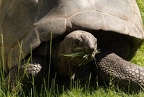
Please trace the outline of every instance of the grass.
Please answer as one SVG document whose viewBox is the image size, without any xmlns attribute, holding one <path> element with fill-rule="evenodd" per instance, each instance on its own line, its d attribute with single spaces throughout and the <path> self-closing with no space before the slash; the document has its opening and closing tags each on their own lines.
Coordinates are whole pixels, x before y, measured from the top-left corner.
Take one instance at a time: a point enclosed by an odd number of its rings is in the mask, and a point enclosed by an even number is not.
<svg viewBox="0 0 144 97">
<path fill-rule="evenodd" d="M 66 54 L 60 54 L 63 56 L 72 58 L 76 57 L 83 56 L 83 58 L 88 58 L 89 54 L 85 54 L 85 52 L 74 52 L 76 53 Z"/>
<path fill-rule="evenodd" d="M 80 82 L 75 82 L 71 83 L 70 88 L 70 89 L 65 90 L 63 85 L 61 91 L 59 91 L 58 87 L 55 83 L 55 80 L 52 80 L 52 85 L 50 86 L 48 86 L 44 83 L 41 89 L 40 93 L 37 93 L 34 86 L 33 85 L 33 89 L 28 89 L 31 90 L 27 93 L 28 97 L 31 97 L 33 95 L 34 97 L 38 97 L 38 94 L 41 97 L 73 97 L 144 97 L 144 91 L 141 91 L 137 93 L 127 93 L 122 91 L 117 88 L 112 86 L 105 88 L 98 86 L 94 86 L 92 89 L 89 85 L 90 82 L 88 80 L 88 83 L 86 85 L 82 86 L 78 83 Z M 24 92 L 22 88 L 19 88 L 19 93 L 16 91 L 11 92 L 6 90 L 5 88 L 5 84 L 4 79 L 2 76 L 0 79 L 0 97 L 22 97 L 22 96 L 26 97 L 26 93 Z M 131 61 L 134 63 L 144 66 L 144 45 L 142 45 L 140 49 L 137 53 L 133 60 Z M 138 4 L 140 8 L 141 13 L 144 23 L 144 0 L 137 0 Z M 77 57 L 77 54 L 76 55 Z M 70 56 L 71 58 L 71 55 Z"/>
<path fill-rule="evenodd" d="M 143 21 L 144 24 L 144 0 L 137 0 L 138 5 L 140 9 L 141 14 Z"/>
</svg>

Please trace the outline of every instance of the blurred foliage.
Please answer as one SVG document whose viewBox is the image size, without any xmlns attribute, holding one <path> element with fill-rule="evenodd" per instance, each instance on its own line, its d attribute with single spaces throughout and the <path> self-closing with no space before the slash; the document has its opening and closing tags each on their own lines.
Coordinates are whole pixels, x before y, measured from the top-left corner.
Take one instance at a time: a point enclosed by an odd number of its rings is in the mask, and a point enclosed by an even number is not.
<svg viewBox="0 0 144 97">
<path fill-rule="evenodd" d="M 140 9 L 141 14 L 143 21 L 143 25 L 144 23 L 144 0 L 137 0 L 138 5 Z"/>
</svg>

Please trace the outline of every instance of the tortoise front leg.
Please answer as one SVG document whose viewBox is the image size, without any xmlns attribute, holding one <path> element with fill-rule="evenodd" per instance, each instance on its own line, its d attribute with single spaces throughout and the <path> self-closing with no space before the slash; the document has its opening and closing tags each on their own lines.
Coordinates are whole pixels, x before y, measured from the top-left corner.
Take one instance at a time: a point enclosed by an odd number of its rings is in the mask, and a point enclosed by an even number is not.
<svg viewBox="0 0 144 97">
<path fill-rule="evenodd" d="M 16 66 L 10 70 L 10 71 L 6 78 L 6 84 L 10 85 L 10 88 L 13 89 L 17 86 L 18 82 L 20 82 L 26 78 L 26 79 L 36 75 L 41 71 L 42 66 L 39 64 L 35 64 L 27 63 L 29 64 L 24 64 L 20 66 L 21 67 Z"/>
<path fill-rule="evenodd" d="M 138 89 L 144 87 L 144 67 L 136 65 L 137 64 L 133 64 L 123 59 L 116 54 L 114 53 L 111 53 L 107 54 L 100 54 L 96 60 L 97 60 L 97 63 L 95 65 L 95 70 L 94 68 L 95 74 L 97 74 L 100 81 L 106 81 L 104 82 L 109 83 L 110 81 L 115 83 L 125 88 L 128 88 L 130 86 L 132 88 Z"/>
<path fill-rule="evenodd" d="M 7 87 L 8 85 L 11 90 L 15 89 L 18 84 L 18 82 L 27 82 L 31 81 L 32 77 L 39 77 L 39 74 L 41 78 L 42 77 L 44 73 L 44 68 L 46 69 L 46 67 L 44 67 L 45 62 L 44 60 L 45 59 L 40 56 L 34 56 L 33 55 L 32 60 L 30 63 L 26 63 L 22 62 L 22 65 L 19 65 L 18 67 L 18 65 L 12 68 L 6 78 L 6 81 Z"/>
</svg>

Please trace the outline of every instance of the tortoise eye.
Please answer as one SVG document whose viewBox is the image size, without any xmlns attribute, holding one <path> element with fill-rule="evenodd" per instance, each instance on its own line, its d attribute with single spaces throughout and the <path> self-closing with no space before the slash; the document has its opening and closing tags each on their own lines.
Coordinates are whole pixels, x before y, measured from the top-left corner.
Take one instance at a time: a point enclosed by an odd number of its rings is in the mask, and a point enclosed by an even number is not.
<svg viewBox="0 0 144 97">
<path fill-rule="evenodd" d="M 81 46 L 82 44 L 82 42 L 80 40 L 76 39 L 75 42 L 76 47 L 77 46 Z"/>
</svg>

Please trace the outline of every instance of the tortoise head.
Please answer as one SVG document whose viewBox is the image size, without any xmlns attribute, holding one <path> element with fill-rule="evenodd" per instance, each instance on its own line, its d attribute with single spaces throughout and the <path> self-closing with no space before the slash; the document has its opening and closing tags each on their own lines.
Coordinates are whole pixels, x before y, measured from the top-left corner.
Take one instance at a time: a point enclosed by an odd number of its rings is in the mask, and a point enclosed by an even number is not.
<svg viewBox="0 0 144 97">
<path fill-rule="evenodd" d="M 74 31 L 67 35 L 61 43 L 60 46 L 60 54 L 65 57 L 69 57 L 69 58 L 71 61 L 76 60 L 80 61 L 82 62 L 78 62 L 72 65 L 80 65 L 84 60 L 88 60 L 93 59 L 96 53 L 97 49 L 97 40 L 92 34 L 85 31 L 77 30 L 78 31 Z"/>
<path fill-rule="evenodd" d="M 53 56 L 57 56 L 58 57 L 54 59 L 57 59 L 57 63 L 55 65 L 59 72 L 62 72 L 66 70 L 67 71 L 66 76 L 68 72 L 69 76 L 73 66 L 76 66 L 77 67 L 81 65 L 84 65 L 91 61 L 94 57 L 97 51 L 97 39 L 90 33 L 85 31 L 77 30 L 78 31 L 74 31 L 67 35 L 64 39 L 60 44 L 56 50 L 57 50 L 57 53 Z M 60 70 L 61 69 L 63 70 Z"/>
</svg>

